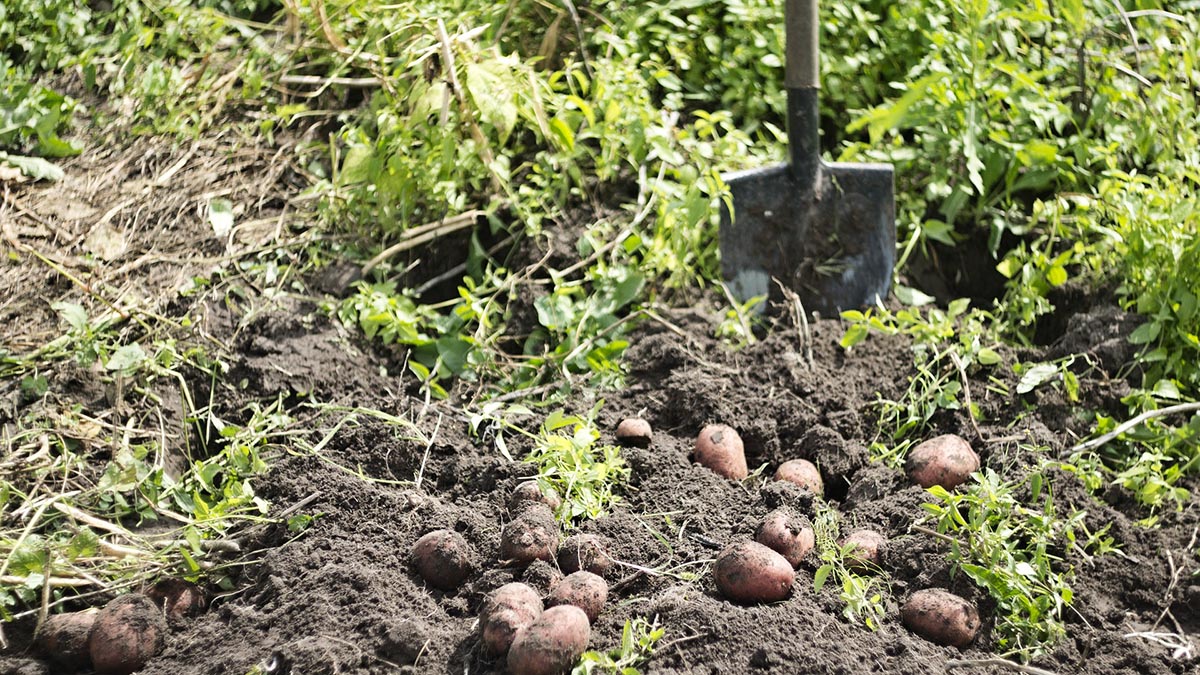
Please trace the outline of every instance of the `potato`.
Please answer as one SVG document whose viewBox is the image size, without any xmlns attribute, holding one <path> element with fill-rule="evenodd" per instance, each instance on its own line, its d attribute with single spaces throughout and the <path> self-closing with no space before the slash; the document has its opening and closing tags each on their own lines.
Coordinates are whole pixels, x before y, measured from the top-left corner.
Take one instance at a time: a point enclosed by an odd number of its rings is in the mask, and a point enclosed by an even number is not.
<svg viewBox="0 0 1200 675">
<path fill-rule="evenodd" d="M 976 608 L 965 599 L 941 589 L 927 589 L 915 592 L 901 609 L 901 621 L 913 632 L 930 641 L 942 645 L 965 647 L 972 643 L 980 627 L 980 619 Z"/>
<path fill-rule="evenodd" d="M 157 604 L 164 612 L 169 623 L 173 625 L 184 618 L 198 615 L 206 606 L 206 600 L 202 591 L 196 584 L 177 578 L 164 578 L 153 585 L 145 594 Z"/>
<path fill-rule="evenodd" d="M 604 541 L 599 536 L 588 534 L 577 534 L 569 537 L 563 542 L 559 549 L 557 560 L 559 567 L 568 574 L 582 570 L 588 571 L 602 576 L 611 568 L 612 560 L 605 549 Z"/>
<path fill-rule="evenodd" d="M 795 576 L 793 567 L 782 555 L 759 543 L 750 541 L 741 541 L 729 545 L 718 554 L 713 569 L 714 578 L 718 589 L 724 596 L 737 602 L 748 603 L 775 602 L 789 596 Z"/>
<path fill-rule="evenodd" d="M 127 675 L 143 668 L 148 661 L 163 649 L 168 629 L 165 617 L 153 601 L 141 594 L 127 594 L 112 600 L 98 612 L 88 639 L 88 646 L 93 668 L 102 675 Z"/>
<path fill-rule="evenodd" d="M 553 511 L 557 510 L 561 504 L 561 497 L 550 487 L 543 489 L 535 479 L 519 484 L 510 497 L 509 510 L 515 514 L 531 503 L 538 503 L 546 505 Z"/>
<path fill-rule="evenodd" d="M 818 496 L 823 496 L 823 481 L 819 470 L 813 463 L 803 459 L 794 459 L 783 463 L 778 468 L 774 476 L 775 480 L 788 481 L 808 490 Z"/>
<path fill-rule="evenodd" d="M 516 635 L 530 625 L 543 613 L 543 603 L 537 592 L 526 584 L 513 582 L 502 586 L 491 593 L 482 603 L 480 615 L 480 631 L 485 650 L 491 656 L 503 655 L 507 653 Z"/>
<path fill-rule="evenodd" d="M 642 448 L 648 447 L 652 440 L 652 429 L 649 423 L 640 417 L 624 419 L 618 426 L 615 434 L 617 441 L 620 445 Z"/>
<path fill-rule="evenodd" d="M 804 558 L 815 545 L 815 534 L 807 518 L 795 514 L 788 509 L 779 509 L 768 514 L 757 530 L 755 540 L 782 555 L 793 568 L 798 568 Z"/>
<path fill-rule="evenodd" d="M 570 574 L 552 588 L 547 598 L 547 606 L 551 607 L 568 604 L 578 607 L 584 611 L 590 621 L 594 622 L 602 609 L 607 599 L 608 587 L 605 581 L 599 576 L 587 571 L 577 571 Z"/>
<path fill-rule="evenodd" d="M 852 549 L 845 554 L 844 563 L 849 569 L 864 570 L 878 567 L 880 558 L 880 550 L 887 542 L 886 537 L 876 531 L 869 529 L 860 529 L 853 532 L 842 540 L 841 545 L 844 549 L 847 545 L 853 545 Z"/>
<path fill-rule="evenodd" d="M 412 548 L 411 557 L 412 563 L 417 571 L 427 584 L 443 591 L 455 590 L 472 572 L 473 566 L 471 562 L 472 552 L 466 541 L 457 532 L 442 529 L 430 532 L 419 538 Z"/>
<path fill-rule="evenodd" d="M 572 605 L 563 605 L 547 609 L 525 630 L 518 633 L 508 652 L 507 664 L 511 675 L 557 675 L 568 672 L 586 649 L 590 638 L 590 627 L 588 618 L 584 611 Z"/>
<path fill-rule="evenodd" d="M 723 477 L 739 480 L 746 478 L 749 473 L 745 457 L 743 442 L 737 432 L 732 428 L 721 423 L 705 426 L 698 436 L 695 445 L 695 461 Z"/>
<path fill-rule="evenodd" d="M 538 559 L 531 562 L 522 573 L 519 580 L 529 586 L 542 595 L 546 594 L 556 584 L 564 578 L 562 571 L 554 563 Z"/>
<path fill-rule="evenodd" d="M 534 505 L 527 508 L 516 518 L 504 527 L 501 536 L 501 557 L 512 561 L 519 565 L 526 565 L 535 560 L 553 560 L 558 547 L 558 528 L 551 510 L 546 506 Z"/>
<path fill-rule="evenodd" d="M 37 636 L 37 645 L 50 663 L 65 671 L 76 671 L 90 668 L 89 636 L 97 615 L 96 609 L 87 611 L 52 615 L 48 616 Z"/>
<path fill-rule="evenodd" d="M 910 452 L 906 461 L 906 472 L 912 480 L 925 489 L 937 484 L 949 491 L 967 480 L 971 474 L 980 468 L 980 458 L 966 441 L 959 436 L 947 434 L 926 441 L 918 445 Z"/>
</svg>

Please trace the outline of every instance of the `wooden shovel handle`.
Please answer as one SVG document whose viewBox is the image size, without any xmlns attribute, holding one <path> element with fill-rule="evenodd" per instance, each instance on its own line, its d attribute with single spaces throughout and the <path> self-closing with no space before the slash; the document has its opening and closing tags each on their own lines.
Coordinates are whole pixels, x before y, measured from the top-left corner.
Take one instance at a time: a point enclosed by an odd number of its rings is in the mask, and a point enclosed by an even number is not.
<svg viewBox="0 0 1200 675">
<path fill-rule="evenodd" d="M 785 86 L 789 89 L 819 88 L 819 20 L 817 0 L 787 0 L 785 10 L 786 49 Z"/>
</svg>

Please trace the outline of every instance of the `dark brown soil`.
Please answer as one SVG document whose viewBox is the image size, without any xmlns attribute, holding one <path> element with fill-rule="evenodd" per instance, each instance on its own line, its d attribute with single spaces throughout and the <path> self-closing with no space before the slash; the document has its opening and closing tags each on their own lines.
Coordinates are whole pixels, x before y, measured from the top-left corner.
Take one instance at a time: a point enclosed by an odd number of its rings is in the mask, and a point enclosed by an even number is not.
<svg viewBox="0 0 1200 675">
<path fill-rule="evenodd" d="M 667 631 L 645 673 L 942 673 L 948 660 L 996 657 L 993 604 L 969 579 L 952 573 L 941 541 L 911 530 L 929 496 L 897 470 L 871 461 L 867 446 L 876 438 L 876 399 L 899 396 L 912 372 L 912 356 L 904 339 L 874 336 L 848 353 L 837 346 L 843 327 L 831 320 L 813 326 L 814 361 L 806 364 L 794 327 L 780 323 L 759 343 L 736 352 L 713 338 L 717 312 L 703 308 L 662 312 L 666 321 L 643 321 L 630 339 L 628 386 L 620 391 L 580 392 L 569 407 L 582 412 L 604 398 L 600 421 L 610 443 L 620 420 L 640 414 L 654 427 L 650 447 L 623 449 L 632 477 L 614 513 L 578 528 L 603 538 L 617 563 L 608 568 L 609 600 L 593 626 L 591 648 L 615 648 L 627 618 L 650 617 Z M 294 414 L 310 416 L 311 444 L 326 440 L 320 453 L 282 452 L 256 487 L 277 514 L 303 501 L 302 513 L 317 516 L 298 537 L 281 523 L 240 532 L 246 564 L 233 568 L 234 591 L 214 592 L 204 613 L 175 621 L 165 649 L 143 672 L 156 674 L 483 673 L 503 671 L 503 661 L 485 657 L 477 636 L 477 613 L 487 592 L 519 579 L 543 590 L 556 578 L 555 563 L 505 567 L 499 546 L 512 490 L 535 472 L 527 464 L 506 461 L 491 441 L 469 436 L 462 410 L 414 398 L 399 356 L 374 347 L 303 300 L 288 297 L 242 303 L 201 302 L 192 308 L 206 335 L 229 347 L 231 388 L 215 392 L 215 406 L 233 416 L 245 402 L 283 399 Z M 1067 615 L 1069 637 L 1035 664 L 1059 673 L 1194 673 L 1195 663 L 1173 657 L 1170 648 L 1128 634 L 1150 630 L 1200 632 L 1200 591 L 1193 554 L 1185 548 L 1200 522 L 1200 508 L 1163 512 L 1154 529 L 1136 524 L 1149 513 L 1115 490 L 1094 498 L 1073 476 L 1060 472 L 1050 477 L 1060 513 L 1084 509 L 1091 529 L 1108 525 L 1123 553 L 1088 559 L 1067 552 L 1065 564 L 1075 569 L 1075 598 Z M 821 467 L 828 501 L 840 511 L 846 528 L 867 526 L 890 537 L 880 563 L 890 579 L 887 618 L 877 632 L 845 619 L 835 587 L 813 593 L 813 563 L 802 564 L 788 600 L 746 607 L 719 597 L 709 569 L 718 550 L 733 540 L 751 538 L 764 515 L 783 505 L 812 518 L 814 499 L 796 486 L 768 480 L 780 462 L 805 458 Z M 1003 398 L 986 387 L 989 372 L 973 374 L 972 392 L 986 419 L 975 427 L 961 411 L 937 414 L 927 434 L 960 433 L 978 450 L 984 466 L 1011 480 L 1022 477 L 1034 458 L 1029 444 L 1058 452 L 1089 431 L 1093 409 L 1121 413 L 1120 398 L 1130 386 L 1115 369 L 1129 358 L 1123 337 L 1133 325 L 1121 312 L 1100 301 L 1086 313 L 1062 321 L 1062 336 L 1039 354 L 1090 353 L 1098 367 L 1082 374 L 1082 403 L 1071 404 L 1049 386 L 1022 397 Z M 977 604 L 983 625 L 975 645 L 965 650 L 934 645 L 901 626 L 897 608 L 914 590 L 945 587 Z M 410 564 L 409 550 L 419 537 L 435 529 L 453 529 L 467 541 L 475 570 L 458 590 L 446 592 L 426 586 Z M 720 422 L 737 428 L 753 475 L 742 483 L 722 478 L 689 460 L 695 436 L 705 424 Z M 22 284 L 45 283 L 51 290 L 23 294 L 4 311 L 6 323 L 37 298 L 55 298 L 69 287 L 59 274 L 9 268 Z M 430 443 L 371 416 L 310 411 L 305 402 L 330 402 L 380 410 L 413 421 Z M 0 673 L 48 672 L 23 649 L 29 625 L 9 627 L 14 649 L 0 657 Z M 88 405 L 107 405 L 85 374 L 74 380 L 65 374 L 53 384 Z M 225 256 L 221 243 L 208 239 L 202 255 Z M 170 167 L 166 160 L 142 172 L 150 181 Z M 980 675 L 993 669 L 960 665 L 954 672 Z M 152 257 L 136 269 L 166 264 L 166 257 Z M 1012 374 L 991 373 L 1014 384 Z"/>
</svg>

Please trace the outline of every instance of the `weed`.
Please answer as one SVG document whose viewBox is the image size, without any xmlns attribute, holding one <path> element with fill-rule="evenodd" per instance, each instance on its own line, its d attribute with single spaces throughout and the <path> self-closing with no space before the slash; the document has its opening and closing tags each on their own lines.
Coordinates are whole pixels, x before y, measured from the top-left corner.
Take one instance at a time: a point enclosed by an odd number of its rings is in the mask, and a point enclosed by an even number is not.
<svg viewBox="0 0 1200 675">
<path fill-rule="evenodd" d="M 861 622 L 873 631 L 878 631 L 887 613 L 886 603 L 891 594 L 881 570 L 873 570 L 871 574 L 858 574 L 846 565 L 847 556 L 851 555 L 854 547 L 853 543 L 844 545 L 839 544 L 841 524 L 837 511 L 827 507 L 819 507 L 813 520 L 816 548 L 816 552 L 821 563 L 814 575 L 814 592 L 819 593 L 832 576 L 835 584 L 840 585 L 839 596 L 844 605 L 843 614 L 847 620 L 856 623 Z"/>
<path fill-rule="evenodd" d="M 614 675 L 636 675 L 642 671 L 638 669 L 652 657 L 655 644 L 665 635 L 665 630 L 658 625 L 657 618 L 648 622 L 643 616 L 625 621 L 620 647 L 605 652 L 589 651 L 582 655 L 578 664 L 572 669 L 572 675 L 591 675 L 595 673 L 610 673 Z"/>
<path fill-rule="evenodd" d="M 1075 596 L 1071 586 L 1074 571 L 1065 561 L 1070 552 L 1087 557 L 1089 549 L 1096 554 L 1113 550 L 1112 539 L 1103 532 L 1089 533 L 1084 525 L 1085 512 L 1077 511 L 1064 518 L 1057 513 L 1053 500 L 1051 480 L 1042 472 L 1034 472 L 1022 481 L 1004 482 L 990 468 L 973 475 L 965 490 L 950 492 L 936 485 L 927 490 L 938 501 L 922 505 L 940 533 L 950 544 L 949 560 L 995 600 L 998 647 L 1027 659 L 1042 652 L 1066 636 L 1065 612 Z"/>
</svg>

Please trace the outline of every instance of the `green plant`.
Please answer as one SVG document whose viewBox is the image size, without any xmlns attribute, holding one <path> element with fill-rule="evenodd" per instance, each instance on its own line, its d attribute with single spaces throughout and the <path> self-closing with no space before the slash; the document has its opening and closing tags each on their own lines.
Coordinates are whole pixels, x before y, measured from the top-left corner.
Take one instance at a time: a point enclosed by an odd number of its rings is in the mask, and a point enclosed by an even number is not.
<svg viewBox="0 0 1200 675">
<path fill-rule="evenodd" d="M 996 603 L 996 628 L 999 648 L 1027 659 L 1049 648 L 1066 635 L 1065 612 L 1075 596 L 1070 584 L 1074 574 L 1066 559 L 1071 553 L 1087 556 L 1087 548 L 1097 553 L 1112 550 L 1112 540 L 1104 532 L 1090 533 L 1084 525 L 1085 512 L 1076 511 L 1062 518 L 1054 505 L 1051 480 L 1042 472 L 1033 472 L 1023 481 L 1004 482 L 991 468 L 975 474 L 965 490 L 950 492 L 936 485 L 927 490 L 937 501 L 923 505 L 937 531 L 950 545 L 949 558 L 959 570 L 987 592 Z"/>
<path fill-rule="evenodd" d="M 861 622 L 872 631 L 878 630 L 887 614 L 886 603 L 891 594 L 883 571 L 875 569 L 871 574 L 859 574 L 846 565 L 846 561 L 855 548 L 852 543 L 843 545 L 839 543 L 841 526 L 839 514 L 833 508 L 819 507 L 813 520 L 816 553 L 821 563 L 814 574 L 814 592 L 818 594 L 831 578 L 840 587 L 839 597 L 844 605 L 843 614 L 847 620 L 856 623 Z"/>
<path fill-rule="evenodd" d="M 616 648 L 605 652 L 589 651 L 582 655 L 579 662 L 572 670 L 572 675 L 591 675 L 595 673 L 610 673 L 614 675 L 637 675 L 642 671 L 638 669 L 652 658 L 655 645 L 665 635 L 665 630 L 658 625 L 657 618 L 649 621 L 642 617 L 637 617 L 625 621 L 620 645 Z"/>
</svg>

